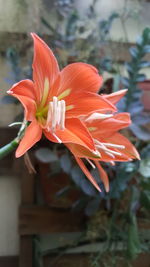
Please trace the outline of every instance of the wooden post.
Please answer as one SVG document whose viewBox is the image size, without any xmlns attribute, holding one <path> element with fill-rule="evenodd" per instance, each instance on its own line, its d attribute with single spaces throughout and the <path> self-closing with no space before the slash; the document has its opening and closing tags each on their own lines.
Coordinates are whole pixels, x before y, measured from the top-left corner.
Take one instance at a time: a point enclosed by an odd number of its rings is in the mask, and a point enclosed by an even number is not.
<svg viewBox="0 0 150 267">
<path fill-rule="evenodd" d="M 23 164 L 22 174 L 23 174 L 21 178 L 21 205 L 20 210 L 25 206 L 27 207 L 34 203 L 34 175 L 29 174 L 29 173 L 26 167 L 25 168 L 25 164 Z M 19 267 L 31 267 L 34 265 L 32 264 L 33 258 L 33 250 L 32 235 L 22 235 L 20 232 L 20 244 Z M 20 216 L 19 218 L 19 224 L 20 222 Z M 20 224 L 19 227 L 20 229 Z"/>
</svg>

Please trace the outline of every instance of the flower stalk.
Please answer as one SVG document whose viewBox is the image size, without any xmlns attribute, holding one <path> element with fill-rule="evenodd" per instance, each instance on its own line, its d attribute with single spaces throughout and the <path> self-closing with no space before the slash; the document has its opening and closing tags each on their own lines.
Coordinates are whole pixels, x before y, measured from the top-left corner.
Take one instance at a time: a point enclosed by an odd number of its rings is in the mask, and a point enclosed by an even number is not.
<svg viewBox="0 0 150 267">
<path fill-rule="evenodd" d="M 21 140 L 24 134 L 25 128 L 26 128 L 28 123 L 27 121 L 23 121 L 21 125 L 20 129 L 16 138 L 9 143 L 4 146 L 0 148 L 0 160 L 2 159 L 13 151 L 18 147 L 19 143 Z"/>
</svg>

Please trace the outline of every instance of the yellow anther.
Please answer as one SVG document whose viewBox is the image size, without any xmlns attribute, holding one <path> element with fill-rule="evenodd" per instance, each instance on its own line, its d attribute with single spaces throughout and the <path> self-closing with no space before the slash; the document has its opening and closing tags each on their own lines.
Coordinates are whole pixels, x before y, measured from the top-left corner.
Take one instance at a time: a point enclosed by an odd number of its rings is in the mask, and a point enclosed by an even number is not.
<svg viewBox="0 0 150 267">
<path fill-rule="evenodd" d="M 60 100 L 66 97 L 70 94 L 71 90 L 72 89 L 68 89 L 64 91 L 58 96 L 58 100 Z"/>
</svg>

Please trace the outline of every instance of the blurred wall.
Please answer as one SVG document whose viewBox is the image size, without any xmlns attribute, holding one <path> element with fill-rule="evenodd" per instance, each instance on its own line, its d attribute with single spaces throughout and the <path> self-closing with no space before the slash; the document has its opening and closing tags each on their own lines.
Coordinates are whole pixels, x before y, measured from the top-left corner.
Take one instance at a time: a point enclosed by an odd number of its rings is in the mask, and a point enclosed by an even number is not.
<svg viewBox="0 0 150 267">
<path fill-rule="evenodd" d="M 20 201 L 20 186 L 19 179 L 15 177 L 11 176 L 6 176 L 4 175 L 0 177 L 0 256 L 8 256 L 6 255 L 12 256 L 18 254 L 19 248 L 18 224 L 18 208 Z"/>
<path fill-rule="evenodd" d="M 38 31 L 39 28 L 40 18 L 41 0 L 5 0 L 7 1 L 0 0 L 0 31 L 3 32 L 25 32 Z"/>
<path fill-rule="evenodd" d="M 142 1 L 136 0 L 97 0 L 96 9 L 97 15 L 102 19 L 106 19 L 113 13 L 111 12 L 116 12 L 120 14 L 123 14 L 126 28 L 128 41 L 134 43 L 137 37 L 142 31 L 145 27 L 145 25 L 149 26 L 150 24 L 150 3 L 149 1 L 141 0 Z M 119 20 L 115 20 L 113 24 L 111 32 L 111 36 L 113 40 L 118 41 L 126 40 L 125 32 Z M 93 1 L 94 0 L 76 0 L 76 5 L 81 15 L 85 14 L 88 7 Z"/>
</svg>

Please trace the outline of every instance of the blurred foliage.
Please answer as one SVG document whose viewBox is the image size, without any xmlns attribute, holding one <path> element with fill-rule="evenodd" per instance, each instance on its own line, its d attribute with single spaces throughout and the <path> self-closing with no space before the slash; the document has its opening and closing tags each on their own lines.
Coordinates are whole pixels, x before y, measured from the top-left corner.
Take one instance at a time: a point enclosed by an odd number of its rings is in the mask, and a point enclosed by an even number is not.
<svg viewBox="0 0 150 267">
<path fill-rule="evenodd" d="M 112 62 L 111 58 L 104 56 L 104 52 L 102 46 L 110 38 L 109 33 L 113 23 L 115 19 L 119 18 L 119 14 L 115 13 L 111 14 L 108 20 L 100 20 L 96 14 L 96 0 L 94 0 L 92 4 L 90 5 L 86 15 L 81 19 L 77 11 L 73 6 L 73 1 L 68 1 L 72 3 L 72 8 L 65 16 L 61 15 L 64 13 L 62 6 L 61 7 L 61 12 L 58 8 L 56 13 L 57 19 L 55 20 L 60 22 L 53 25 L 42 16 L 41 20 L 51 35 L 50 41 L 51 47 L 54 47 L 55 53 L 57 56 L 61 67 L 63 67 L 70 63 L 78 61 L 87 62 L 94 65 L 102 72 L 103 70 L 113 71 L 112 66 Z M 64 0 L 60 2 L 65 2 Z"/>
<path fill-rule="evenodd" d="M 150 117 L 148 113 L 144 112 L 144 108 L 141 99 L 142 92 L 140 88 L 140 83 L 145 82 L 146 78 L 145 74 L 141 73 L 141 70 L 147 67 L 150 67 L 150 62 L 145 60 L 143 60 L 146 55 L 150 53 L 150 28 L 146 28 L 143 32 L 141 36 L 137 39 L 135 47 L 131 47 L 129 50 L 131 56 L 131 60 L 129 63 L 125 63 L 125 66 L 127 70 L 128 76 L 129 77 L 124 77 L 120 80 L 122 80 L 123 87 L 128 88 L 128 91 L 126 95 L 120 102 L 118 106 L 118 108 L 122 111 L 127 111 L 131 114 L 132 124 L 130 127 L 131 130 L 138 139 L 145 141 L 149 141 L 150 139 L 150 131 L 149 131 L 143 126 L 146 124 L 150 122 Z"/>
<path fill-rule="evenodd" d="M 50 44 L 54 49 L 61 67 L 73 62 L 82 61 L 95 65 L 101 73 L 106 72 L 112 75 L 112 79 L 105 82 L 103 89 L 110 92 L 119 90 L 121 86 L 128 88 L 128 92 L 124 98 L 118 105 L 118 110 L 130 113 L 133 123 L 127 133 L 131 140 L 136 146 L 141 155 L 141 162 L 135 161 L 124 163 L 117 163 L 115 167 L 108 164 L 103 164 L 107 171 L 110 179 L 110 192 L 106 194 L 97 171 L 92 169 L 90 171 L 97 182 L 102 189 L 102 193 L 97 192 L 74 161 L 68 152 L 63 146 L 60 152 L 57 145 L 49 143 L 49 147 L 43 145 L 42 141 L 37 145 L 35 154 L 38 160 L 54 166 L 53 171 L 55 167 L 54 161 L 57 161 L 58 170 L 62 169 L 71 179 L 71 184 L 63 186 L 56 194 L 56 198 L 60 198 L 68 194 L 73 187 L 79 193 L 78 199 L 72 203 L 70 210 L 75 212 L 81 210 L 89 217 L 85 235 L 89 236 L 89 242 L 95 240 L 100 239 L 100 234 L 103 233 L 106 241 L 106 246 L 105 251 L 110 255 L 114 265 L 104 264 L 105 259 L 103 251 L 91 257 L 91 266 L 116 266 L 117 252 L 111 250 L 113 243 L 117 247 L 118 243 L 122 242 L 123 246 L 123 256 L 127 261 L 127 263 L 138 255 L 141 251 L 147 251 L 149 244 L 139 236 L 139 232 L 137 224 L 140 218 L 149 219 L 150 199 L 150 132 L 145 126 L 150 120 L 150 114 L 144 110 L 141 98 L 140 82 L 144 82 L 147 78 L 141 71 L 146 67 L 150 67 L 150 62 L 145 59 L 146 54 L 150 52 L 150 28 L 146 28 L 138 38 L 134 47 L 131 47 L 129 51 L 132 59 L 124 64 L 127 71 L 127 76 L 123 78 L 120 72 L 117 63 L 105 54 L 103 48 L 105 44 L 111 43 L 110 33 L 113 22 L 117 19 L 124 23 L 120 14 L 116 13 L 111 14 L 109 18 L 104 20 L 97 19 L 95 12 L 95 7 L 96 1 L 89 7 L 86 18 L 82 19 L 73 7 L 73 1 L 61 0 L 56 2 L 57 14 L 59 23 L 54 26 L 43 17 L 41 19 L 50 34 Z M 7 59 L 11 67 L 12 71 L 9 78 L 11 84 L 25 78 L 30 78 L 32 73 L 31 68 L 31 64 L 25 69 L 21 68 L 19 55 L 15 50 L 10 48 L 7 52 Z M 35 258 L 36 266 L 42 266 L 41 263 L 37 263 L 39 258 L 39 243 L 35 240 L 38 245 L 38 250 L 35 249 Z M 2 103 L 8 103 L 16 101 L 14 98 L 5 97 Z"/>
</svg>

